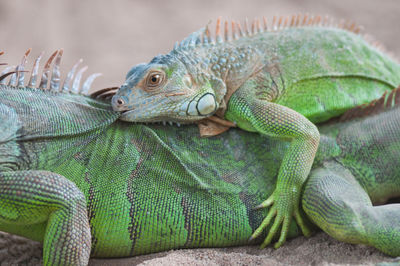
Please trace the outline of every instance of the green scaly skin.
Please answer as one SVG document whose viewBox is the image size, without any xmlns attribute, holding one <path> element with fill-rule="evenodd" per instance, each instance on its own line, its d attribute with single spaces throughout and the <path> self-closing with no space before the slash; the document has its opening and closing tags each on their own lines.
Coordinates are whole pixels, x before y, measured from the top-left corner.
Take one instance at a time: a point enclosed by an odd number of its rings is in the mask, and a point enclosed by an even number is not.
<svg viewBox="0 0 400 266">
<path fill-rule="evenodd" d="M 277 185 L 274 193 L 263 202 L 260 207 L 271 207 L 271 211 L 251 238 L 257 237 L 271 222 L 273 224 L 262 246 L 268 245 L 280 229 L 280 238 L 274 247 L 280 247 L 284 242 L 293 215 L 304 234 L 309 236 L 309 231 L 303 221 L 299 206 L 300 193 L 308 175 L 320 140 L 320 134 L 314 123 L 321 122 L 340 115 L 351 108 L 378 98 L 385 92 L 396 88 L 400 83 L 400 65 L 389 57 L 368 43 L 359 35 L 350 31 L 332 26 L 328 27 L 318 25 L 303 26 L 300 22 L 300 26 L 286 27 L 272 31 L 260 32 L 256 30 L 233 40 L 223 40 L 217 35 L 217 43 L 211 43 L 207 28 L 191 35 L 168 54 L 155 57 L 150 63 L 137 65 L 127 75 L 126 80 L 112 100 L 114 110 L 123 111 L 121 119 L 126 121 L 143 122 L 171 121 L 179 124 L 193 122 L 215 114 L 221 116 L 221 110 L 228 106 L 223 118 L 235 123 L 241 128 L 247 131 L 291 140 L 291 145 L 284 157 L 279 172 Z M 303 21 L 303 17 L 294 17 L 292 21 Z M 227 103 L 223 97 L 233 92 Z M 257 23 L 252 26 L 257 30 Z"/>
<path fill-rule="evenodd" d="M 186 126 L 181 129 L 173 127 L 134 125 L 116 120 L 120 115 L 112 111 L 109 104 L 83 96 L 29 88 L 15 88 L 0 85 L 0 230 L 44 242 L 44 265 L 87 265 L 90 255 L 96 257 L 115 257 L 130 256 L 180 248 L 209 247 L 223 247 L 248 244 L 248 239 L 271 210 L 254 210 L 259 202 L 273 194 L 280 166 L 292 144 L 275 138 L 266 138 L 246 131 L 234 129 L 214 138 L 196 138 L 196 126 Z M 383 203 L 386 199 L 400 195 L 400 108 L 393 108 L 375 116 L 320 127 L 321 142 L 302 197 L 302 206 L 310 220 L 334 237 L 343 241 L 371 245 L 392 256 L 400 256 L 400 204 L 373 206 L 372 203 Z M 288 237 L 298 236 L 299 230 L 294 222 L 290 224 Z M 263 240 L 264 234 L 256 242 Z"/>
</svg>

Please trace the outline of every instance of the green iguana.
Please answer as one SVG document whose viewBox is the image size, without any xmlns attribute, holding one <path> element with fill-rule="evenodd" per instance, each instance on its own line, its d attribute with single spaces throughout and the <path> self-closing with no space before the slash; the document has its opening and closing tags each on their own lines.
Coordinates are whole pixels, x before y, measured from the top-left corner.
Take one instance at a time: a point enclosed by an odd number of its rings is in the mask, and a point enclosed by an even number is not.
<svg viewBox="0 0 400 266">
<path fill-rule="evenodd" d="M 254 234 L 253 238 L 259 235 L 269 224 L 273 224 L 262 246 L 268 245 L 277 232 L 281 230 L 280 238 L 274 246 L 279 248 L 284 242 L 293 215 L 304 234 L 310 234 L 300 213 L 299 203 L 302 187 L 309 173 L 321 137 L 315 124 L 343 114 L 347 110 L 378 98 L 385 92 L 396 88 L 400 83 L 400 65 L 384 53 L 366 41 L 358 34 L 359 30 L 354 24 L 335 25 L 328 19 L 298 15 L 286 18 L 274 19 L 269 28 L 265 17 L 263 28 L 258 20 L 254 21 L 250 31 L 246 23 L 243 31 L 239 23 L 232 22 L 230 34 L 225 21 L 224 37 L 221 37 L 220 18 L 217 22 L 216 41 L 211 38 L 208 26 L 192 34 L 178 45 L 169 54 L 156 56 L 150 63 L 137 65 L 128 72 L 126 80 L 112 100 L 114 110 L 123 112 L 120 119 L 127 121 L 145 122 L 171 121 L 179 124 L 197 121 L 207 117 L 226 126 L 235 125 L 247 131 L 291 140 L 291 144 L 282 162 L 279 172 L 277 185 L 273 194 L 259 205 L 263 208 L 271 206 L 269 214 Z M 208 128 L 209 122 L 199 123 L 206 135 L 223 132 L 228 127 Z"/>
<path fill-rule="evenodd" d="M 49 89 L 47 85 L 50 62 L 47 62 L 41 83 L 43 89 L 34 88 L 36 82 L 30 82 L 29 87 L 24 87 L 22 67 L 18 67 L 19 78 L 11 77 L 11 85 L 0 85 L 0 230 L 43 242 L 44 265 L 87 265 L 90 255 L 94 257 L 115 257 L 130 256 L 180 248 L 209 247 L 222 247 L 248 244 L 249 238 L 268 213 L 267 209 L 256 210 L 259 201 L 273 194 L 281 163 L 291 144 L 287 141 L 264 137 L 246 131 L 234 129 L 213 138 L 202 138 L 195 136 L 196 128 L 192 126 L 174 127 L 135 125 L 117 120 L 120 114 L 112 110 L 109 102 L 72 93 L 67 82 L 60 91 L 58 64 L 54 67 Z M 321 138 L 319 149 L 303 193 L 301 204 L 309 219 L 330 235 L 342 241 L 371 245 L 392 256 L 400 256 L 400 204 L 373 206 L 384 203 L 388 198 L 400 196 L 400 108 L 388 108 L 400 104 L 400 88 L 368 106 L 347 113 L 347 121 L 341 121 L 319 127 Z M 288 236 L 295 236 L 300 233 L 295 223 L 291 223 Z M 36 63 L 31 80 L 36 80 L 37 71 Z M 59 63 L 61 58 L 59 53 L 55 61 Z M 79 93 L 78 86 L 72 90 Z M 364 114 L 368 117 L 354 118 Z M 12 85 L 18 79 L 17 87 Z"/>
</svg>

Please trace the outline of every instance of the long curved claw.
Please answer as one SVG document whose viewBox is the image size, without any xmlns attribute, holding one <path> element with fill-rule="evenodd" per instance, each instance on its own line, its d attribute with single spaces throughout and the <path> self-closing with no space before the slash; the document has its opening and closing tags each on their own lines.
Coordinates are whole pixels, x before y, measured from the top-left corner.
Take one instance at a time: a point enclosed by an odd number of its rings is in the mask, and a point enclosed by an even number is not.
<svg viewBox="0 0 400 266">
<path fill-rule="evenodd" d="M 264 248 L 271 243 L 274 237 L 281 227 L 281 233 L 279 239 L 273 247 L 278 248 L 282 246 L 286 240 L 289 229 L 290 224 L 293 218 L 294 217 L 303 234 L 308 237 L 311 233 L 310 229 L 307 227 L 301 214 L 299 210 L 299 199 L 293 194 L 286 192 L 284 194 L 288 196 L 282 196 L 280 195 L 284 193 L 279 193 L 276 189 L 271 196 L 265 201 L 259 205 L 254 208 L 257 209 L 270 207 L 267 217 L 263 220 L 261 224 L 254 232 L 248 241 L 251 241 L 258 237 L 271 223 L 273 221 L 272 225 L 264 241 L 259 248 Z M 295 204 L 290 204 L 293 202 Z"/>
</svg>

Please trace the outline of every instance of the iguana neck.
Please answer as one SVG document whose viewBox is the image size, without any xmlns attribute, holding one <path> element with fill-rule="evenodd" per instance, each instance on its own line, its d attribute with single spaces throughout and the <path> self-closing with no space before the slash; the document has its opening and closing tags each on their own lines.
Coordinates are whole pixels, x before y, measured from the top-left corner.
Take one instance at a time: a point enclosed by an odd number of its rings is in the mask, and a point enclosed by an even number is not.
<svg viewBox="0 0 400 266">
<path fill-rule="evenodd" d="M 171 52 L 179 60 L 183 63 L 191 74 L 195 82 L 202 83 L 208 81 L 211 83 L 216 95 L 217 101 L 221 106 L 224 99 L 227 102 L 226 96 L 230 97 L 233 92 L 238 88 L 252 75 L 263 67 L 261 60 L 261 54 L 256 48 L 249 45 L 236 45 L 233 43 L 219 43 L 215 44 L 211 43 L 190 49 L 182 50 L 174 50 Z"/>
</svg>

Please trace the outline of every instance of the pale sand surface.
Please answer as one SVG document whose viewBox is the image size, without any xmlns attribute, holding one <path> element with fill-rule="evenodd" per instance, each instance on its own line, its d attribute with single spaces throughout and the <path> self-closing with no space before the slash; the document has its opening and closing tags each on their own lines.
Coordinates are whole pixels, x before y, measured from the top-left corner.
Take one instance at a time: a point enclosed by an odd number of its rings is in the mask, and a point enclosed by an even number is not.
<svg viewBox="0 0 400 266">
<path fill-rule="evenodd" d="M 95 82 L 95 88 L 120 85 L 130 67 L 138 63 L 149 61 L 156 54 L 169 52 L 175 41 L 179 41 L 192 32 L 202 27 L 211 20 L 215 22 L 217 17 L 239 20 L 256 17 L 302 13 L 329 15 L 354 21 L 364 26 L 366 32 L 371 34 L 397 56 L 400 56 L 400 0 L 349 0 L 323 1 L 319 0 L 245 1 L 232 0 L 216 1 L 209 0 L 197 1 L 104 1 L 82 1 L 78 0 L 60 1 L 47 0 L 25 1 L 12 1 L 0 0 L 0 50 L 7 51 L 0 61 L 16 64 L 26 49 L 32 47 L 34 57 L 44 50 L 48 54 L 59 47 L 65 49 L 62 69 L 67 70 L 82 56 L 89 67 L 89 72 L 101 72 L 105 75 Z M 372 265 L 378 262 L 395 262 L 395 260 L 369 247 L 340 243 L 321 232 L 308 239 L 301 237 L 291 240 L 278 250 L 271 248 L 260 250 L 255 246 L 215 249 L 178 250 L 124 259 L 92 259 L 89 265 L 286 265 Z M 0 265 L 23 264 L 35 265 L 39 263 L 41 258 L 41 249 L 39 244 L 27 241 L 18 237 L 0 234 Z"/>
</svg>

